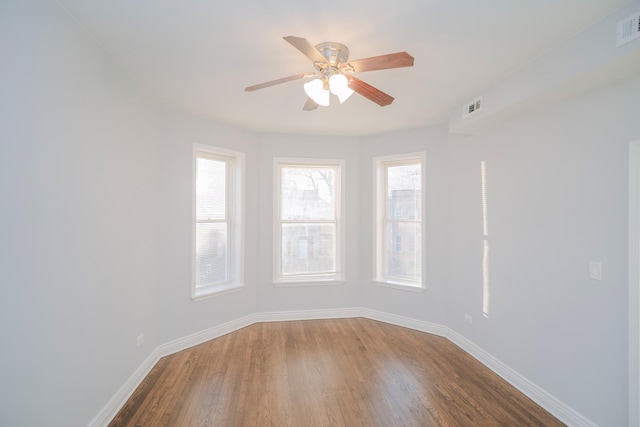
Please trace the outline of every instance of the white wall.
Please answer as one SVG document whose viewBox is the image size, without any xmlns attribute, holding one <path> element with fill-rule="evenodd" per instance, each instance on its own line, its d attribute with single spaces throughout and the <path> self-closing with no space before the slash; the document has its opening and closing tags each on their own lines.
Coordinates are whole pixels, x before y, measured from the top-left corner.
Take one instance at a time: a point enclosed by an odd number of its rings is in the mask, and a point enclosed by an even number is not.
<svg viewBox="0 0 640 427">
<path fill-rule="evenodd" d="M 159 163 L 156 151 L 157 130 L 155 112 L 129 79 L 53 2 L 5 1 L 0 2 L 0 221 L 2 225 L 0 264 L 2 295 L 0 299 L 0 367 L 0 426 L 85 426 L 148 355 L 158 338 L 155 334 L 157 320 L 156 289 L 158 257 L 157 220 Z M 136 337 L 144 330 L 146 342 L 138 349 Z"/>
<path fill-rule="evenodd" d="M 0 357 L 0 426 L 84 426 L 93 418 L 157 346 L 255 311 L 257 211 L 256 135 L 162 108 L 145 100 L 129 78 L 55 2 L 15 1 L 0 3 L 0 179 L 2 238 L 0 261 L 3 295 L 0 304 L 0 328 L 3 341 Z M 246 153 L 247 178 L 246 225 L 246 289 L 231 294 L 197 302 L 190 301 L 191 277 L 192 142 L 229 147 Z M 144 344 L 137 348 L 137 336 L 143 332 Z"/>
<path fill-rule="evenodd" d="M 640 80 L 636 78 L 601 88 L 473 137 L 450 137 L 450 160 L 450 255 L 447 309 L 448 325 L 520 373 L 601 426 L 627 426 L 627 143 L 640 135 L 637 104 L 640 93 Z M 482 316 L 482 264 L 483 245 L 480 168 L 480 161 L 486 161 L 488 237 L 490 245 L 489 272 L 490 309 L 488 319 Z M 602 261 L 603 281 L 596 281 L 588 278 L 588 260 Z M 464 313 L 473 315 L 474 325 L 464 323 Z"/>
<path fill-rule="evenodd" d="M 359 184 L 358 138 L 290 135 L 261 135 L 259 139 L 259 176 L 258 207 L 259 211 L 258 234 L 259 232 L 257 308 L 260 312 L 353 307 L 357 302 L 354 298 L 360 278 L 358 264 L 359 243 L 358 226 L 361 211 L 358 204 Z M 327 285 L 296 287 L 276 287 L 272 284 L 273 274 L 273 161 L 274 157 L 312 158 L 344 159 L 346 163 L 343 178 L 345 185 L 346 283 L 339 285 Z"/>
<path fill-rule="evenodd" d="M 445 324 L 446 272 L 448 259 L 447 244 L 447 153 L 446 149 L 447 133 L 445 127 L 397 132 L 363 138 L 360 147 L 360 200 L 361 212 L 359 224 L 360 258 L 360 284 L 358 296 L 359 304 L 365 307 L 440 324 Z M 426 209 L 425 213 L 426 263 L 423 267 L 426 291 L 422 293 L 393 289 L 373 284 L 374 235 L 373 198 L 374 191 L 373 178 L 373 157 L 414 152 L 426 151 Z"/>
</svg>

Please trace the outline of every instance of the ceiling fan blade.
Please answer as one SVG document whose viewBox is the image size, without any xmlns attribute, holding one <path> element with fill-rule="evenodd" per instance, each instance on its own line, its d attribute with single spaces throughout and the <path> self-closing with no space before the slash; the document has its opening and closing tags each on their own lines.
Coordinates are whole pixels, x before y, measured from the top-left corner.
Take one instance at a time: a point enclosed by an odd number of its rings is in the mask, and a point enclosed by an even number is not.
<svg viewBox="0 0 640 427">
<path fill-rule="evenodd" d="M 345 63 L 339 65 L 339 69 L 347 71 L 361 72 L 397 68 L 413 66 L 414 64 L 414 58 L 406 52 L 395 53 L 356 60 Z"/>
<path fill-rule="evenodd" d="M 317 109 L 319 105 L 314 101 L 311 98 L 307 98 L 307 100 L 303 108 L 304 111 L 311 111 Z"/>
<path fill-rule="evenodd" d="M 349 76 L 349 87 L 356 92 L 381 106 L 385 106 L 390 104 L 393 102 L 394 98 L 387 94 L 357 78 L 353 76 Z"/>
<path fill-rule="evenodd" d="M 303 38 L 292 36 L 287 36 L 282 38 L 289 43 L 301 52 L 315 63 L 319 62 L 322 63 L 327 63 L 327 59 L 312 44 Z"/>
<path fill-rule="evenodd" d="M 246 87 L 244 91 L 253 91 L 275 85 L 295 80 L 309 77 L 317 75 L 315 73 L 303 73 L 295 75 L 286 77 L 271 81 L 255 85 Z"/>
</svg>

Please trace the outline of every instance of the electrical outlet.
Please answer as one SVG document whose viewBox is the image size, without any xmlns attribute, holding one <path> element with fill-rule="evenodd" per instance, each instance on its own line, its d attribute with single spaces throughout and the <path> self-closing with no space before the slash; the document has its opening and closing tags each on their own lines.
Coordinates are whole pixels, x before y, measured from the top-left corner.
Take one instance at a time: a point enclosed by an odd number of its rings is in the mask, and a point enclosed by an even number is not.
<svg viewBox="0 0 640 427">
<path fill-rule="evenodd" d="M 137 345 L 138 347 L 142 345 L 144 341 L 144 334 L 140 334 L 137 338 Z"/>
<path fill-rule="evenodd" d="M 589 276 L 591 279 L 598 280 L 602 281 L 602 263 L 598 261 L 589 261 Z"/>
<path fill-rule="evenodd" d="M 472 324 L 472 316 L 471 316 L 467 314 L 465 314 L 464 318 L 466 323 L 471 324 Z"/>
</svg>

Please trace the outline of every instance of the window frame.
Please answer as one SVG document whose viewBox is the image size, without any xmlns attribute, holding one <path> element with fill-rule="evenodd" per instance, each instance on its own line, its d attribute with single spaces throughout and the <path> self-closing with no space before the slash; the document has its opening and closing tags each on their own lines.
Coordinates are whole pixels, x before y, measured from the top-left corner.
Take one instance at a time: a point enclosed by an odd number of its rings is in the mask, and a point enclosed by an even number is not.
<svg viewBox="0 0 640 427">
<path fill-rule="evenodd" d="M 240 290 L 244 287 L 244 244 L 245 166 L 245 153 L 216 146 L 194 143 L 193 147 L 192 164 L 193 175 L 192 188 L 192 270 L 191 299 L 196 301 Z M 200 157 L 226 162 L 226 219 L 224 220 L 227 224 L 227 278 L 224 282 L 220 282 L 205 286 L 196 287 L 196 229 L 199 222 L 197 215 L 197 162 Z"/>
<path fill-rule="evenodd" d="M 345 182 L 343 178 L 345 173 L 345 159 L 304 158 L 288 158 L 276 157 L 273 162 L 273 251 L 273 285 L 277 287 L 331 285 L 339 285 L 345 283 L 345 236 L 344 229 L 345 197 Z M 329 167 L 334 168 L 335 174 L 334 199 L 334 210 L 335 236 L 334 240 L 335 272 L 326 274 L 313 274 L 283 275 L 281 271 L 281 256 L 283 248 L 282 241 L 282 223 L 295 223 L 296 221 L 281 219 L 281 187 L 282 169 L 287 167 L 303 168 L 308 167 Z M 326 223 L 331 221 L 323 221 L 310 220 L 298 222 L 313 222 Z"/>
<path fill-rule="evenodd" d="M 382 286 L 415 292 L 423 292 L 427 289 L 425 284 L 426 256 L 425 221 L 426 205 L 426 155 L 424 151 L 383 156 L 373 158 L 373 183 L 374 187 L 373 196 L 374 227 L 373 268 L 373 283 Z M 420 219 L 407 219 L 406 222 L 419 223 L 422 238 L 419 244 L 415 244 L 414 250 L 419 247 L 421 251 L 421 274 L 419 280 L 405 280 L 387 275 L 386 267 L 388 260 L 385 253 L 386 226 L 388 222 L 387 213 L 387 171 L 390 166 L 398 166 L 407 165 L 420 163 L 421 171 Z M 403 243 L 403 251 L 407 251 L 410 245 Z M 397 250 L 396 240 L 394 240 L 392 250 Z"/>
</svg>

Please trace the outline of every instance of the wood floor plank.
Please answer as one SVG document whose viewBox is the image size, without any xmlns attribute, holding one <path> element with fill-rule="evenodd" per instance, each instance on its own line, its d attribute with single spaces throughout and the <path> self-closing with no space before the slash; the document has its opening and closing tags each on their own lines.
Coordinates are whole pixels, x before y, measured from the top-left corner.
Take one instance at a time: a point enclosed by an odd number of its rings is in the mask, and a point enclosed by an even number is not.
<svg viewBox="0 0 640 427">
<path fill-rule="evenodd" d="M 468 354 L 444 338 L 368 319 L 357 318 L 327 320 L 259 323 L 161 359 L 112 421 L 110 427 L 159 426 L 310 426 L 386 427 L 400 426 L 559 426 L 563 424 Z"/>
</svg>

